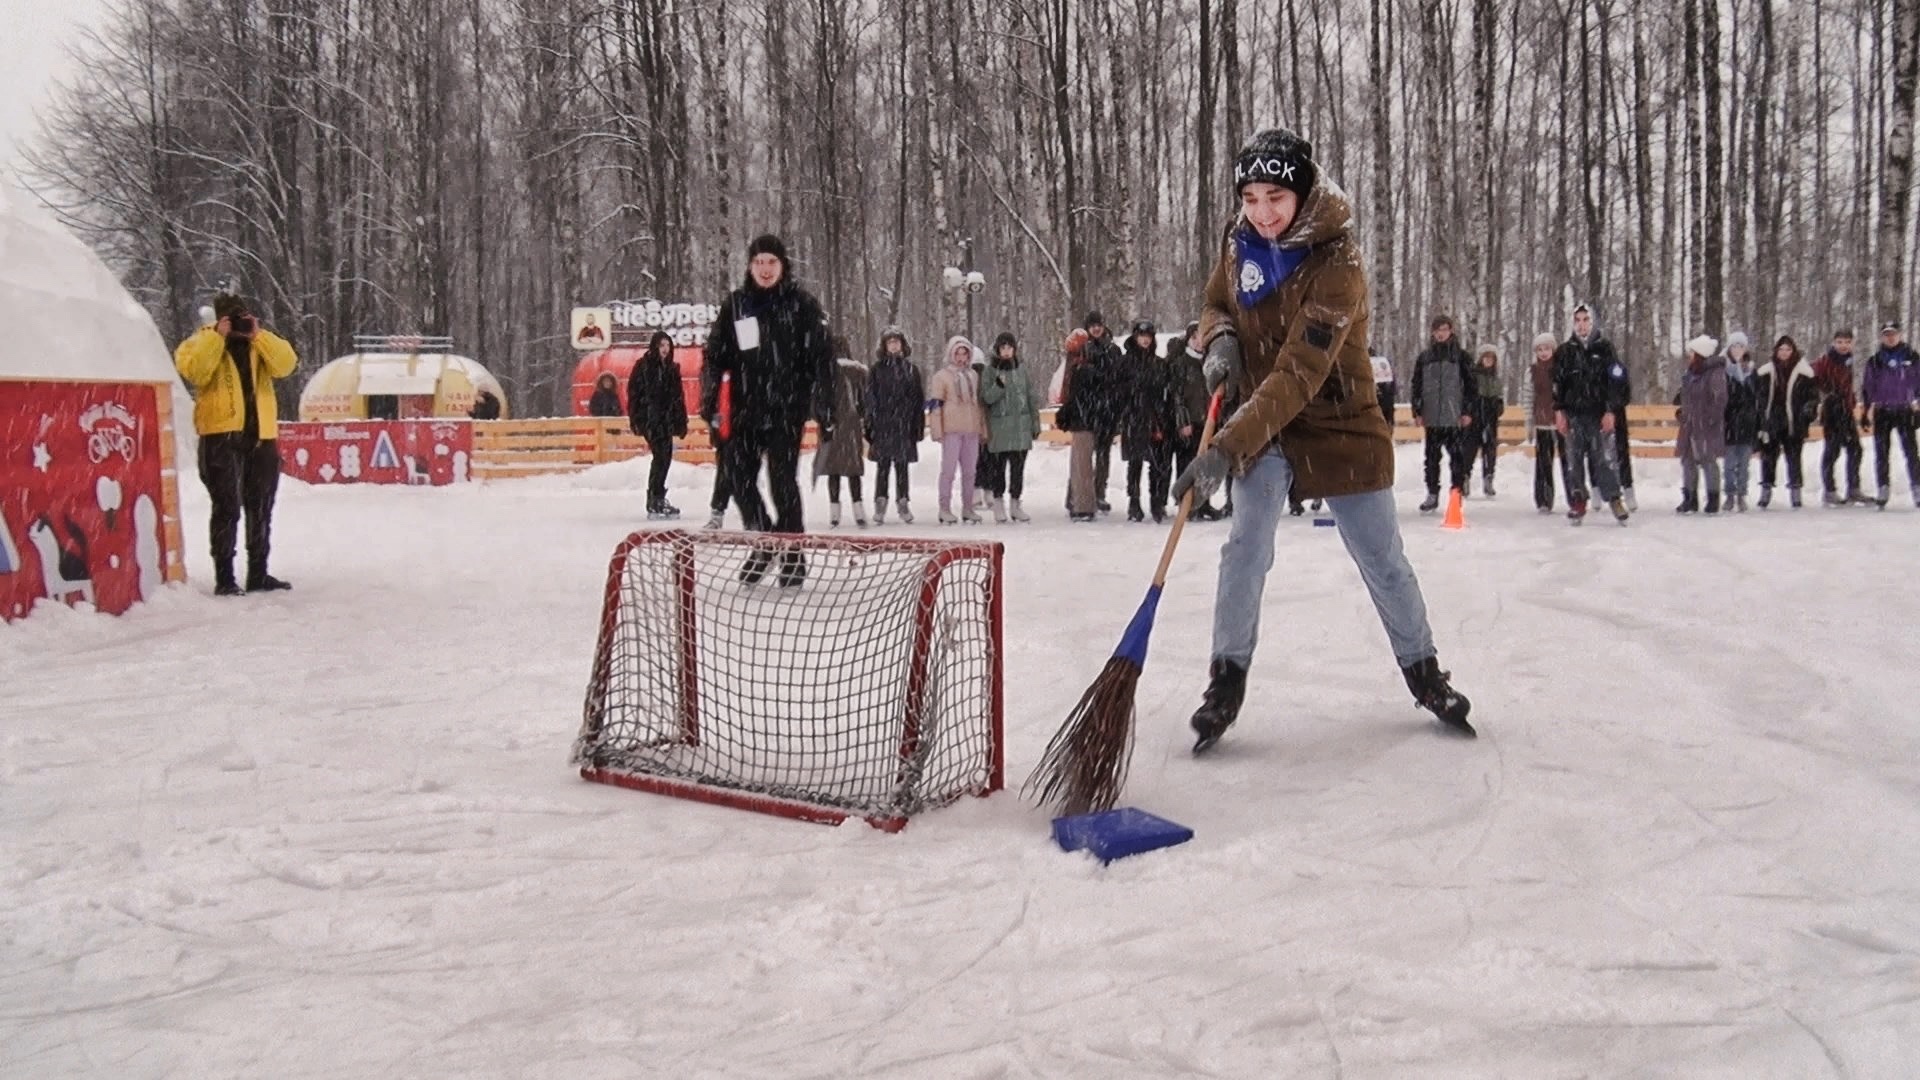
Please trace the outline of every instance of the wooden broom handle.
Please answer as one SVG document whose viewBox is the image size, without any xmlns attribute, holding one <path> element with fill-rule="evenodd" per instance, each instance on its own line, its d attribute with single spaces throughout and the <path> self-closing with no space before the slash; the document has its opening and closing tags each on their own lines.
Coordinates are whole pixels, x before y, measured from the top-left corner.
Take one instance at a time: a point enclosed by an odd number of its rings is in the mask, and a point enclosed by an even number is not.
<svg viewBox="0 0 1920 1080">
<path fill-rule="evenodd" d="M 1164 586 L 1172 560 L 1192 509 L 1194 497 L 1194 490 L 1190 487 L 1182 497 L 1171 529 L 1164 546 L 1162 555 L 1152 583 L 1154 588 L 1160 588 Z M 1201 437 L 1198 454 L 1203 454 L 1210 448 L 1222 403 L 1223 389 L 1215 391 L 1211 397 Z"/>
</svg>

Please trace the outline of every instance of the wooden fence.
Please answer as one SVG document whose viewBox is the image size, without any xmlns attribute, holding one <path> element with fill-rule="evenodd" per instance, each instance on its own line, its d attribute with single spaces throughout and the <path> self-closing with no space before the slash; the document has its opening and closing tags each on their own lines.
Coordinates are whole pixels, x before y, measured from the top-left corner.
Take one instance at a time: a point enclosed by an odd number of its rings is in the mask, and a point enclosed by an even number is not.
<svg viewBox="0 0 1920 1080">
<path fill-rule="evenodd" d="M 593 466 L 630 459 L 647 453 L 645 441 L 629 433 L 625 419 L 565 418 L 474 422 L 473 478 L 494 479 L 579 471 Z M 1629 427 L 1636 458 L 1673 458 L 1678 427 L 1673 406 L 1635 405 L 1628 407 Z M 1527 411 L 1510 405 L 1500 420 L 1500 443 L 1531 453 L 1532 432 Z M 676 442 L 678 460 L 707 463 L 715 457 L 704 423 L 697 417 L 689 420 L 689 436 Z M 1418 443 L 1425 437 L 1422 429 L 1412 424 L 1407 406 L 1398 407 L 1393 433 L 1396 443 Z M 1065 445 L 1071 437 L 1052 428 L 1052 409 L 1043 410 L 1044 443 Z M 803 445 L 809 449 L 818 441 L 810 425 Z M 1817 425 L 1808 438 L 1821 438 Z"/>
</svg>

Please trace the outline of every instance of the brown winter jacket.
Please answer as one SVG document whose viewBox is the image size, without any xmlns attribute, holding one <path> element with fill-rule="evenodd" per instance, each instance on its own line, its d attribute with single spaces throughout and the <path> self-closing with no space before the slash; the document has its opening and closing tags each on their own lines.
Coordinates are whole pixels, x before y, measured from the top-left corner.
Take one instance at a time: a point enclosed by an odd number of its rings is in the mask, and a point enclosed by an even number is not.
<svg viewBox="0 0 1920 1080">
<path fill-rule="evenodd" d="M 1391 486 L 1395 474 L 1391 433 L 1378 406 L 1367 342 L 1370 310 L 1361 250 L 1351 235 L 1351 209 L 1346 195 L 1329 179 L 1322 177 L 1279 244 L 1284 247 L 1310 246 L 1313 252 L 1273 293 L 1251 310 L 1241 308 L 1235 286 L 1239 270 L 1233 232 L 1243 225 L 1239 219 L 1227 230 L 1221 256 L 1206 286 L 1201 335 L 1209 343 L 1223 332 L 1238 334 L 1247 385 L 1228 390 L 1235 407 L 1215 438 L 1240 473 L 1277 438 L 1294 471 L 1294 497 L 1309 499 L 1370 492 Z"/>
<path fill-rule="evenodd" d="M 1531 365 L 1532 395 L 1531 417 L 1533 428 L 1552 428 L 1556 426 L 1552 383 L 1553 357 L 1549 356 L 1545 361 L 1535 359 Z"/>
</svg>

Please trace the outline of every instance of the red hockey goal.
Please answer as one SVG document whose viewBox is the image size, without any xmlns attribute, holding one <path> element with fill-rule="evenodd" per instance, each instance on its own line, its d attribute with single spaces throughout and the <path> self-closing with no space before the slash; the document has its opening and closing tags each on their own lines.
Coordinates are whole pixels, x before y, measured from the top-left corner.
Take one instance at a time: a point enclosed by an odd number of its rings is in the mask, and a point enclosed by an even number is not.
<svg viewBox="0 0 1920 1080">
<path fill-rule="evenodd" d="M 669 530 L 635 533 L 618 546 L 611 561 L 583 723 L 572 757 L 586 779 L 815 821 L 838 822 L 855 816 L 892 831 L 918 812 L 1003 787 L 1002 545 L 872 537 L 840 538 Z"/>
</svg>

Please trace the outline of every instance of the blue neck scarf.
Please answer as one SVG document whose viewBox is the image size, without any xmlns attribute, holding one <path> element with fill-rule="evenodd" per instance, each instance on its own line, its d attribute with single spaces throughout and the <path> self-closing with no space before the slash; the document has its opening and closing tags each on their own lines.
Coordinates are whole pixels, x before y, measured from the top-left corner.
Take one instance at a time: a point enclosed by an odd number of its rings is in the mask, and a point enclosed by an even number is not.
<svg viewBox="0 0 1920 1080">
<path fill-rule="evenodd" d="M 1235 286 L 1239 302 L 1243 309 L 1249 309 L 1268 298 L 1292 275 L 1311 253 L 1311 247 L 1284 248 L 1263 238 L 1250 226 L 1245 226 L 1235 232 L 1237 269 Z"/>
</svg>

